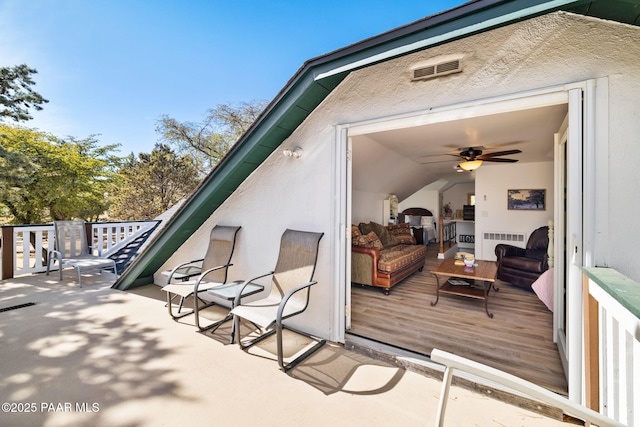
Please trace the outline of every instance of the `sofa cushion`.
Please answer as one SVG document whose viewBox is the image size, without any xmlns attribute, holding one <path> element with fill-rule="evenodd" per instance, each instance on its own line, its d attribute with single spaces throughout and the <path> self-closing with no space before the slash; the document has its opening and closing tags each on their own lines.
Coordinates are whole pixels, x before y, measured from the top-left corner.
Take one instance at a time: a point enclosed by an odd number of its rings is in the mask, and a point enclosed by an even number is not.
<svg viewBox="0 0 640 427">
<path fill-rule="evenodd" d="M 388 247 L 393 246 L 398 244 L 398 242 L 389 232 L 386 227 L 380 224 L 373 222 L 369 222 L 368 224 L 362 223 L 359 224 L 360 231 L 365 235 L 372 231 L 377 235 L 385 248 Z"/>
<path fill-rule="evenodd" d="M 401 223 L 399 224 L 393 224 L 386 227 L 390 234 L 396 239 L 398 244 L 416 244 L 416 240 L 412 234 L 410 226 L 408 223 Z"/>
<path fill-rule="evenodd" d="M 378 271 L 387 273 L 391 273 L 397 271 L 421 258 L 426 257 L 426 247 L 423 245 L 397 245 L 392 247 L 386 248 L 380 252 L 380 258 L 378 264 Z"/>
<path fill-rule="evenodd" d="M 374 248 L 380 250 L 384 248 L 380 240 L 375 232 L 371 231 L 365 235 L 361 234 L 357 236 L 352 238 L 352 245 L 357 246 L 368 248 Z"/>
</svg>

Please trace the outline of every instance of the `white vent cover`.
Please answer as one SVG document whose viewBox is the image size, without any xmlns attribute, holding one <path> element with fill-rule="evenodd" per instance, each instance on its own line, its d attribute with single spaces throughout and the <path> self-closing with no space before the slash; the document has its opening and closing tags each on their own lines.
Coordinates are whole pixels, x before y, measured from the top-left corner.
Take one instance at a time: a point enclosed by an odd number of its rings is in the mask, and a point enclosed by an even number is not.
<svg viewBox="0 0 640 427">
<path fill-rule="evenodd" d="M 456 59 L 443 62 L 437 64 L 420 67 L 413 69 L 412 80 L 422 80 L 434 78 L 450 74 L 457 73 L 462 71 L 460 60 Z"/>
<path fill-rule="evenodd" d="M 519 232 L 484 232 L 484 240 L 488 240 L 508 243 L 515 244 L 521 243 L 526 243 L 526 234 Z"/>
</svg>

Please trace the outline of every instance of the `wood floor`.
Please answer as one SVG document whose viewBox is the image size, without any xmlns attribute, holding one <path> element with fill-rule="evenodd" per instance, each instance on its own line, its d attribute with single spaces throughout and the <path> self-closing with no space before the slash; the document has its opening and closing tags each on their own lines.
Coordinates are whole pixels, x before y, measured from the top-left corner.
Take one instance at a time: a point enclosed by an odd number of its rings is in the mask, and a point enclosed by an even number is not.
<svg viewBox="0 0 640 427">
<path fill-rule="evenodd" d="M 500 281 L 495 282 L 500 291 L 492 290 L 488 303 L 489 312 L 494 314 L 493 318 L 488 317 L 484 308 L 484 301 L 470 298 L 441 294 L 437 306 L 431 306 L 430 302 L 435 301 L 436 281 L 430 270 L 438 265 L 437 248 L 430 245 L 424 271 L 416 273 L 392 288 L 389 295 L 385 296 L 381 288 L 352 285 L 352 328 L 347 332 L 422 354 L 429 355 L 434 347 L 471 359 L 516 375 L 560 394 L 567 395 L 567 384 L 556 345 L 552 339 L 552 314 L 537 297 L 534 293 L 517 288 Z"/>
</svg>

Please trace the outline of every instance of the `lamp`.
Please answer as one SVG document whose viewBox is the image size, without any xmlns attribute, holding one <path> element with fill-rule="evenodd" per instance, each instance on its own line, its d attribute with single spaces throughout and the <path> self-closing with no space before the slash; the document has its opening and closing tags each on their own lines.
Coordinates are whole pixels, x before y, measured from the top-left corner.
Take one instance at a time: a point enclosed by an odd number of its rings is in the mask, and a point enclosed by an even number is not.
<svg viewBox="0 0 640 427">
<path fill-rule="evenodd" d="M 470 161 L 466 161 L 459 164 L 459 167 L 467 171 L 471 171 L 475 170 L 481 166 L 482 162 L 482 160 L 474 160 Z"/>
<path fill-rule="evenodd" d="M 302 156 L 303 152 L 303 149 L 299 147 L 295 147 L 292 151 L 292 149 L 284 149 L 283 154 L 287 157 L 292 157 L 296 159 L 298 159 Z"/>
</svg>

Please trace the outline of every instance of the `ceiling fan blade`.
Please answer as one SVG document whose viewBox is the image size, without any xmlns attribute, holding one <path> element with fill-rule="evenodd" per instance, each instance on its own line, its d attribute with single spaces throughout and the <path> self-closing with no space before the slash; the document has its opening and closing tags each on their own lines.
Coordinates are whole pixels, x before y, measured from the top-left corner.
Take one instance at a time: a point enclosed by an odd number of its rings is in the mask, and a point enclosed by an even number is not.
<svg viewBox="0 0 640 427">
<path fill-rule="evenodd" d="M 448 152 L 446 153 L 439 153 L 429 154 L 425 154 L 421 156 L 422 158 L 433 157 L 437 157 L 454 156 L 458 157 L 460 155 L 454 152 Z"/>
<path fill-rule="evenodd" d="M 527 142 L 523 140 L 519 140 L 521 141 L 513 141 L 502 143 L 494 144 L 484 145 L 484 149 L 490 150 L 505 147 L 509 147 L 509 146 L 521 144 Z"/>
<path fill-rule="evenodd" d="M 500 156 L 516 154 L 522 153 L 522 151 L 517 149 L 513 149 L 515 150 L 508 150 L 502 151 L 483 154 L 477 157 L 480 158 L 485 159 L 493 157 Z"/>
<path fill-rule="evenodd" d="M 478 159 L 486 162 L 495 162 L 514 163 L 519 161 L 516 159 L 496 158 L 481 158 L 483 159 Z"/>
<path fill-rule="evenodd" d="M 440 160 L 421 161 L 418 163 L 423 164 L 432 164 L 439 163 L 456 162 L 460 162 L 460 161 L 459 157 L 458 159 L 450 158 L 452 159 Z"/>
</svg>

